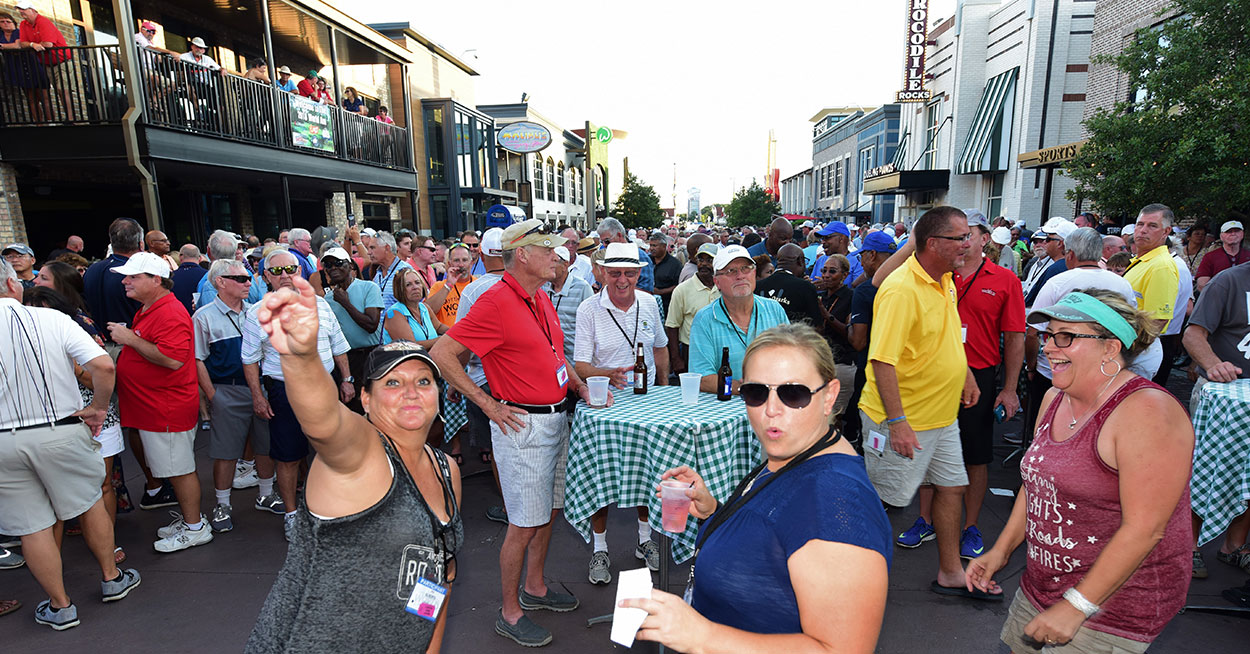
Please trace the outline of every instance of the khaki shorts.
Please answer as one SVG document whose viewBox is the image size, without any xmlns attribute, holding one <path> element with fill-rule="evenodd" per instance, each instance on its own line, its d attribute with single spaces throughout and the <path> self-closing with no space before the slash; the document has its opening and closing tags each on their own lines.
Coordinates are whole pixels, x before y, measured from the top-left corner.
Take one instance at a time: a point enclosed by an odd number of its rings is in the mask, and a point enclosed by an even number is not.
<svg viewBox="0 0 1250 654">
<path fill-rule="evenodd" d="M 101 499 L 105 471 L 99 445 L 85 424 L 68 425 L 7 431 L 0 434 L 0 532 L 15 536 L 29 535 L 51 527 L 58 520 L 67 520 L 81 515 Z"/>
<path fill-rule="evenodd" d="M 144 449 L 145 458 L 153 476 L 163 479 L 195 473 L 194 444 L 196 427 L 182 432 L 158 432 L 138 430 Z"/>
<path fill-rule="evenodd" d="M 551 521 L 551 511 L 563 508 L 566 463 L 570 430 L 566 411 L 552 414 L 530 414 L 519 416 L 526 426 L 520 430 L 511 429 L 505 434 L 495 422 L 490 423 L 494 459 L 499 473 L 499 480 L 510 524 L 520 527 L 535 527 L 544 525 Z"/>
<path fill-rule="evenodd" d="M 836 367 L 836 378 L 839 383 L 839 391 L 832 412 L 829 417 L 829 424 L 834 424 L 837 418 L 846 411 L 849 400 L 854 390 L 854 382 L 857 371 L 855 363 L 844 364 L 838 363 Z"/>
<path fill-rule="evenodd" d="M 962 445 L 957 421 L 942 428 L 915 432 L 921 449 L 914 451 L 914 458 L 909 459 L 895 452 L 890 445 L 888 427 L 874 422 L 861 410 L 865 463 L 868 475 L 882 501 L 892 506 L 901 507 L 909 506 L 921 483 L 947 487 L 967 486 L 968 480 L 962 454 Z M 870 432 L 878 432 L 886 438 L 881 452 L 870 449 Z"/>
<path fill-rule="evenodd" d="M 1079 628 L 1073 639 L 1065 645 L 1047 645 L 1034 642 L 1024 635 L 1025 626 L 1040 613 L 1027 598 L 1021 590 L 1017 589 L 1000 636 L 1001 641 L 1009 646 L 1014 654 L 1029 654 L 1039 652 L 1059 654 L 1140 654 L 1146 652 L 1150 644 L 1094 630 L 1083 626 Z"/>
</svg>

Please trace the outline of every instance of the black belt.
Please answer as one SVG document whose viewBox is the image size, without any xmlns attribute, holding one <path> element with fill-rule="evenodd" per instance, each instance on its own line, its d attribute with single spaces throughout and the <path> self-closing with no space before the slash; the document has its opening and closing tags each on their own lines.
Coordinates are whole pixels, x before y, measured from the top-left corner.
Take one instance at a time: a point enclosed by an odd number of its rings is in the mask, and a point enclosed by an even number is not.
<svg viewBox="0 0 1250 654">
<path fill-rule="evenodd" d="M 505 400 L 499 400 L 502 404 L 519 408 L 524 410 L 528 413 L 535 414 L 550 414 L 559 413 L 565 411 L 565 403 L 561 402 L 556 404 L 544 405 L 531 405 L 518 403 Z"/>
<path fill-rule="evenodd" d="M 82 424 L 81 418 L 71 415 L 53 422 L 50 422 L 13 428 L 13 431 L 17 431 L 41 428 L 47 428 L 57 426 L 63 426 L 75 424 Z"/>
<path fill-rule="evenodd" d="M 240 380 L 231 378 L 221 379 L 222 380 L 213 379 L 211 380 L 214 386 L 223 385 L 246 386 L 247 384 L 246 380 Z"/>
</svg>

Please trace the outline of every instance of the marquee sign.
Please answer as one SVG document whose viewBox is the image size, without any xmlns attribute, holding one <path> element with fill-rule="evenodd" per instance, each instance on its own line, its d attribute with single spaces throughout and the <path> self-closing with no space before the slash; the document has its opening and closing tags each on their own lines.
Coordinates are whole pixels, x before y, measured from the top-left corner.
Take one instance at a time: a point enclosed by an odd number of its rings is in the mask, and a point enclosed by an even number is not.
<svg viewBox="0 0 1250 654">
<path fill-rule="evenodd" d="M 896 93 L 896 102 L 900 103 L 929 101 L 931 94 L 925 87 L 925 72 L 928 17 L 928 0 L 907 0 L 906 33 L 906 52 L 904 72 L 903 89 Z"/>
<path fill-rule="evenodd" d="M 496 142 L 502 148 L 510 152 L 521 154 L 540 151 L 547 147 L 552 141 L 552 136 L 549 130 L 543 125 L 531 122 L 515 122 L 507 125 L 498 131 L 496 135 Z"/>
</svg>

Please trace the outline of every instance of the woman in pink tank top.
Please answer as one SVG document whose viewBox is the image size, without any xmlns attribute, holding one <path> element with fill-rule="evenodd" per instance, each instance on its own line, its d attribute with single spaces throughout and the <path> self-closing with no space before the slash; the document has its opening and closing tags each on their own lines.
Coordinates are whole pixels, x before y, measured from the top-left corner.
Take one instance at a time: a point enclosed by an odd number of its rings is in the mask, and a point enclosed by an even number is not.
<svg viewBox="0 0 1250 654">
<path fill-rule="evenodd" d="M 1062 652 L 1143 652 L 1184 604 L 1190 578 L 1191 535 L 1188 486 L 1194 442 L 1193 429 L 1181 404 L 1161 387 L 1128 371 L 1126 363 L 1146 348 L 1158 333 L 1154 321 L 1111 292 L 1094 289 L 1067 294 L 1055 306 L 1031 312 L 1030 324 L 1051 322 L 1041 336 L 1052 367 L 1054 387 L 1044 399 L 1033 443 L 1021 463 L 1022 486 L 1010 518 L 995 546 L 968 566 L 967 587 L 987 590 L 997 585 L 991 578 L 1023 541 L 1027 549 L 1026 567 L 1001 637 L 1017 654 L 1063 644 Z"/>
</svg>

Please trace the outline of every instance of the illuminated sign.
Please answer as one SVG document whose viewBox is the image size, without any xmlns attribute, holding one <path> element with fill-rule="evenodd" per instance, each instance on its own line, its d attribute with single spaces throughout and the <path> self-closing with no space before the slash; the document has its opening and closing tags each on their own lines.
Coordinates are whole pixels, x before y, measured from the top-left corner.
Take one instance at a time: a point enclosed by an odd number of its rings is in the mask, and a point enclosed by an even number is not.
<svg viewBox="0 0 1250 654">
<path fill-rule="evenodd" d="M 868 169 L 865 174 L 865 179 L 874 178 L 892 174 L 897 172 L 895 165 L 891 162 L 874 168 Z"/>
<path fill-rule="evenodd" d="M 505 126 L 497 132 L 496 137 L 497 144 L 502 148 L 510 152 L 521 154 L 542 151 L 552 142 L 551 132 L 543 125 L 531 122 L 515 122 Z"/>
<path fill-rule="evenodd" d="M 904 72 L 903 89 L 896 93 L 896 102 L 924 102 L 930 100 L 931 94 L 925 87 L 925 68 L 928 18 L 927 0 L 908 0 L 906 23 L 907 27 L 906 54 Z"/>
<path fill-rule="evenodd" d="M 611 129 L 606 127 L 599 127 L 595 133 L 595 138 L 599 143 L 608 144 L 613 139 L 613 133 Z"/>
</svg>

